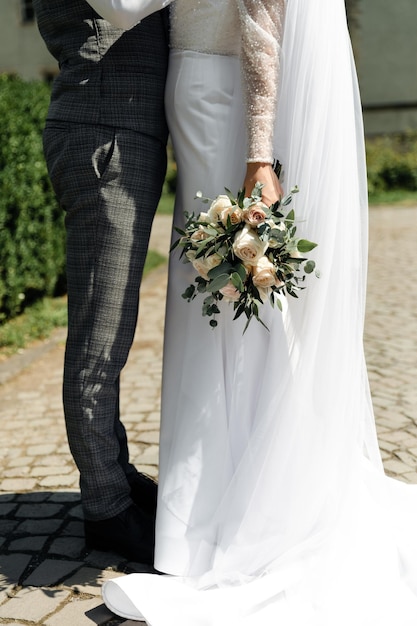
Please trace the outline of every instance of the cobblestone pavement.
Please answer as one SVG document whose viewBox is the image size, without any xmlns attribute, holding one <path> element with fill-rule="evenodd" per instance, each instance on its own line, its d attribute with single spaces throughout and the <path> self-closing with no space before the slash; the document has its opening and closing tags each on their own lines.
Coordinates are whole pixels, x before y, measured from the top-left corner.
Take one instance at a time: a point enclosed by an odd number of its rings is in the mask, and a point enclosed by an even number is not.
<svg viewBox="0 0 417 626">
<path fill-rule="evenodd" d="M 59 330 L 52 339 L 0 365 L 0 486 L 0 624 L 42 626 L 131 625 L 135 623 L 113 616 L 102 603 L 100 591 L 103 580 L 131 571 L 140 571 L 142 565 L 128 562 L 113 554 L 85 550 L 82 517 L 78 488 L 78 476 L 67 445 L 61 403 L 61 378 L 64 334 Z M 417 309 L 417 283 L 414 279 L 417 226 L 417 208 L 380 208 L 371 210 L 371 235 L 365 346 L 381 451 L 387 473 L 409 482 L 417 483 Z M 143 283 L 140 319 L 134 345 L 122 381 L 122 415 L 128 431 L 132 461 L 143 471 L 152 476 L 157 476 L 158 431 L 162 341 L 166 271 L 165 266 L 154 271 Z M 168 217 L 156 219 L 151 247 L 167 254 L 170 227 Z"/>
</svg>

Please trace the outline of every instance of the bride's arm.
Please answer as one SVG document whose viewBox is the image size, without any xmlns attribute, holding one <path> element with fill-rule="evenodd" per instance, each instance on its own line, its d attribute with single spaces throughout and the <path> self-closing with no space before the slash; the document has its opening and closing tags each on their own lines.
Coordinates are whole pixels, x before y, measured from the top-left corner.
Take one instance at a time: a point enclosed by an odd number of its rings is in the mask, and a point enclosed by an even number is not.
<svg viewBox="0 0 417 626">
<path fill-rule="evenodd" d="M 248 168 L 244 185 L 249 194 L 257 180 L 264 183 L 264 200 L 268 203 L 275 201 L 282 193 L 281 187 L 272 169 L 273 157 L 273 136 L 278 95 L 281 44 L 286 0 L 237 0 L 241 24 L 242 38 L 242 76 L 246 110 L 246 122 L 248 138 L 248 149 L 247 156 Z"/>
<path fill-rule="evenodd" d="M 172 0 L 87 0 L 93 9 L 102 17 L 117 27 L 127 30 L 134 26 L 150 14 L 159 10 L 170 3 Z"/>
</svg>

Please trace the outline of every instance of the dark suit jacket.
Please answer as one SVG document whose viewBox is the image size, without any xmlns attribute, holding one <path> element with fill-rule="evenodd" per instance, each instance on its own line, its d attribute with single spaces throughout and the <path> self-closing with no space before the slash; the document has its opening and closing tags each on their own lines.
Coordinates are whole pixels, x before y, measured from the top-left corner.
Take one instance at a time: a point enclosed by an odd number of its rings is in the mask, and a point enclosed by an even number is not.
<svg viewBox="0 0 417 626">
<path fill-rule="evenodd" d="M 60 72 L 54 82 L 48 116 L 48 120 L 54 120 L 128 128 L 165 139 L 166 129 L 163 105 L 163 96 L 168 60 L 168 35 L 166 11 L 155 13 L 127 32 L 114 27 L 98 15 L 85 0 L 34 0 L 34 4 L 39 30 L 49 50 L 59 63 Z"/>
</svg>

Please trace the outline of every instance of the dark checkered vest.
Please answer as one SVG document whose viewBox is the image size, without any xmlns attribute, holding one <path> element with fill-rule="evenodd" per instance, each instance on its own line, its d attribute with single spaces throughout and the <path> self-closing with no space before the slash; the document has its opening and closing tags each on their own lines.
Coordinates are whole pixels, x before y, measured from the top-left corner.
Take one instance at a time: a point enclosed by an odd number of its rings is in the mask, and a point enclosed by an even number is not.
<svg viewBox="0 0 417 626">
<path fill-rule="evenodd" d="M 126 128 L 164 137 L 166 132 L 165 121 L 161 96 L 166 77 L 168 53 L 168 32 L 166 11 L 153 14 L 129 31 L 118 29 L 99 17 L 85 0 L 34 0 L 34 4 L 39 30 L 49 50 L 58 61 L 60 72 L 54 82 L 48 119 L 80 123 L 107 125 Z"/>
</svg>

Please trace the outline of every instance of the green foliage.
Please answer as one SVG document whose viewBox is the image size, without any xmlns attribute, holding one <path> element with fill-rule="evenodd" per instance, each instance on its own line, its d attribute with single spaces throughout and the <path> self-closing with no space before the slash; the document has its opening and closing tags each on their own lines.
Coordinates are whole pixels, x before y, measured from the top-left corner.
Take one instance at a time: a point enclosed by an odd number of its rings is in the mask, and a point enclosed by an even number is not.
<svg viewBox="0 0 417 626">
<path fill-rule="evenodd" d="M 410 192 L 417 192 L 417 131 L 407 133 L 380 137 L 367 140 L 366 144 L 369 194 L 371 198 L 383 192 L 391 192 L 395 190 L 406 190 Z"/>
<path fill-rule="evenodd" d="M 48 176 L 42 148 L 42 130 L 49 100 L 49 87 L 43 82 L 26 82 L 16 77 L 0 75 L 0 287 L 0 321 L 13 317 L 23 310 L 26 305 L 44 295 L 50 295 L 56 292 L 63 279 L 64 269 L 64 232 L 63 215 L 57 204 Z"/>
</svg>

